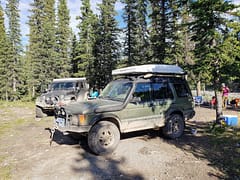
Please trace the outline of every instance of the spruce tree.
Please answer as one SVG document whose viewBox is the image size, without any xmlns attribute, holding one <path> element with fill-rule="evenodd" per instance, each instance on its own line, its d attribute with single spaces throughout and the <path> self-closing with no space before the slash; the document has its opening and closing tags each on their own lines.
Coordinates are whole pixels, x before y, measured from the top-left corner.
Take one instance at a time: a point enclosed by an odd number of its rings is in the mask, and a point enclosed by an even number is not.
<svg viewBox="0 0 240 180">
<path fill-rule="evenodd" d="M 9 71 L 9 75 L 12 88 L 11 99 L 11 100 L 15 100 L 19 98 L 18 92 L 17 87 L 18 89 L 20 79 L 19 78 L 19 70 L 20 60 L 22 49 L 21 41 L 20 24 L 19 5 L 19 0 L 7 0 L 6 8 L 6 12 L 8 19 L 9 29 L 8 33 L 10 44 L 10 49 L 12 50 L 11 55 L 9 52 L 9 60 L 8 58 L 9 63 L 8 65 Z"/>
<path fill-rule="evenodd" d="M 74 34 L 71 40 L 71 48 L 70 52 L 71 66 L 71 70 L 70 72 L 71 76 L 75 76 L 73 75 L 77 74 L 78 70 L 78 65 L 76 60 L 78 59 L 76 59 L 77 55 L 77 45 L 78 43 L 76 35 Z"/>
<path fill-rule="evenodd" d="M 57 66 L 58 68 L 56 69 L 58 74 L 61 76 L 59 77 L 69 77 L 70 69 L 71 69 L 70 62 L 70 29 L 69 25 L 70 21 L 69 10 L 68 11 L 66 0 L 59 0 L 58 6 L 57 17 L 57 34 L 56 32 L 57 40 L 57 61 L 58 59 Z"/>
<path fill-rule="evenodd" d="M 80 9 L 81 13 L 81 16 L 76 18 L 81 21 L 80 22 L 78 26 L 79 30 L 79 43 L 77 44 L 76 53 L 76 57 L 74 61 L 78 64 L 77 71 L 74 76 L 82 77 L 84 76 L 88 77 L 90 73 L 90 66 L 92 63 L 94 58 L 93 53 L 93 47 L 95 40 L 94 29 L 94 25 L 96 22 L 96 17 L 93 13 L 90 6 L 90 1 L 88 0 L 82 0 L 82 5 Z"/>
<path fill-rule="evenodd" d="M 35 0 L 31 5 L 32 6 L 31 11 L 31 15 L 29 21 L 30 30 L 29 39 L 30 44 L 29 47 L 29 58 L 31 62 L 31 66 L 32 82 L 33 86 L 32 88 L 33 96 L 35 96 L 35 91 L 39 92 L 42 85 L 46 86 L 53 79 L 59 77 L 57 63 L 57 53 L 56 48 L 57 50 L 56 39 L 56 28 L 55 24 L 56 20 L 55 11 L 55 0 Z"/>
<path fill-rule="evenodd" d="M 29 57 L 31 64 L 31 77 L 32 77 L 29 81 L 32 85 L 31 89 L 32 95 L 34 98 L 36 92 L 39 92 L 41 88 L 41 84 L 46 80 L 45 74 L 44 67 L 45 62 L 43 61 L 43 57 L 45 57 L 45 50 L 43 44 L 43 23 L 44 13 L 43 9 L 44 5 L 44 0 L 34 0 L 32 4 L 31 5 L 31 16 L 29 17 L 29 21 L 28 23 L 30 28 L 29 39 L 29 47 L 27 50 L 28 55 L 29 53 Z"/>
<path fill-rule="evenodd" d="M 95 82 L 94 84 L 101 88 L 105 87 L 106 84 L 111 80 L 112 80 L 112 75 L 111 73 L 113 69 L 115 69 L 117 62 L 119 58 L 119 51 L 120 43 L 119 45 L 117 34 L 118 36 L 119 31 L 115 17 L 116 13 L 114 9 L 114 7 L 116 0 L 103 0 L 101 5 L 99 5 L 100 9 L 99 26 L 98 24 L 97 35 L 98 35 L 96 41 L 94 51 L 95 49 L 95 59 L 92 73 L 93 75 L 91 79 Z"/>
<path fill-rule="evenodd" d="M 3 100 L 8 100 L 9 96 L 9 80 L 7 74 L 8 67 L 7 56 L 8 51 L 7 44 L 7 38 L 5 26 L 4 21 L 4 12 L 1 6 L 1 2 L 0 5 L 0 99 Z"/>
<path fill-rule="evenodd" d="M 126 4 L 124 9 L 124 13 L 123 17 L 127 27 L 124 30 L 124 34 L 126 34 L 126 36 L 124 44 L 124 54 L 127 58 L 127 66 L 130 66 L 138 64 L 137 60 L 138 52 L 139 54 L 137 47 L 138 40 L 137 33 L 138 28 L 137 15 L 137 1 L 135 0 L 123 0 L 125 1 L 121 1 Z"/>
<path fill-rule="evenodd" d="M 234 6 L 230 3 L 223 0 L 218 0 L 214 1 L 208 0 L 199 0 L 191 4 L 192 13 L 195 19 L 191 26 L 191 30 L 195 32 L 194 36 L 192 38 L 196 43 L 194 52 L 196 59 L 196 66 L 198 66 L 196 73 L 200 73 L 204 74 L 209 77 L 211 81 L 214 85 L 215 95 L 217 99 L 216 118 L 217 119 L 221 116 L 222 112 L 221 95 L 219 90 L 222 79 L 224 73 L 223 68 L 225 66 L 233 63 L 235 59 L 230 57 L 228 53 L 232 53 L 227 49 L 232 49 L 232 45 L 226 41 L 228 38 L 227 27 L 227 23 L 229 20 L 226 16 L 222 16 L 234 9 Z M 226 44 L 229 46 L 227 48 Z"/>
<path fill-rule="evenodd" d="M 57 61 L 59 61 L 57 58 L 56 47 L 57 49 L 56 38 L 56 25 L 55 6 L 55 0 L 44 0 L 42 25 L 43 41 L 43 46 L 44 50 L 42 59 L 42 66 L 44 66 L 43 71 L 44 76 L 47 81 L 44 81 L 44 83 L 48 82 L 57 77 L 59 77 L 62 75 L 58 73 Z"/>
<path fill-rule="evenodd" d="M 136 15 L 137 19 L 137 48 L 137 54 L 136 61 L 137 59 L 137 64 L 144 64 L 149 62 L 149 41 L 148 36 L 147 19 L 148 15 L 147 10 L 149 2 L 148 0 L 139 0 L 137 6 L 137 11 Z"/>
<path fill-rule="evenodd" d="M 179 38 L 177 33 L 178 31 L 178 15 L 179 13 L 178 8 L 179 8 L 177 0 L 160 0 L 162 1 L 156 0 L 150 0 L 151 5 L 151 9 L 150 20 L 151 18 L 150 27 L 150 34 L 151 54 L 151 58 L 153 63 L 159 63 L 176 64 L 176 52 L 174 52 L 175 49 L 177 45 L 176 42 L 177 42 Z"/>
</svg>

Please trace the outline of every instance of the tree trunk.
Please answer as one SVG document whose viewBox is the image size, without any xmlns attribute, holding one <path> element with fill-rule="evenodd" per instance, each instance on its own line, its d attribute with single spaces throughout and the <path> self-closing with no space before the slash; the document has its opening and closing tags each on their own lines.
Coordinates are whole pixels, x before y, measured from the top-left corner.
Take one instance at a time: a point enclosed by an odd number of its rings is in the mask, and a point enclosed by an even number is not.
<svg viewBox="0 0 240 180">
<path fill-rule="evenodd" d="M 200 79 L 197 83 L 197 96 L 201 96 L 201 82 Z"/>
<path fill-rule="evenodd" d="M 33 85 L 32 90 L 32 97 L 35 97 L 35 87 Z"/>
<path fill-rule="evenodd" d="M 216 90 L 215 91 L 215 95 L 217 103 L 216 112 L 216 121 L 220 119 L 219 118 L 223 115 L 222 108 L 222 96 L 221 92 L 220 92 Z"/>
</svg>

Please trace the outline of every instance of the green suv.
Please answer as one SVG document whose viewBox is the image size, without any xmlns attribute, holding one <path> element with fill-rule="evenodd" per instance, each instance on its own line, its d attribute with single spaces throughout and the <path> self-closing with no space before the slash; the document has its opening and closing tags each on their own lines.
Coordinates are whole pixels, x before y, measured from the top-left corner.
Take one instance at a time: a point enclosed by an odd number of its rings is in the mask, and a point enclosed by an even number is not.
<svg viewBox="0 0 240 180">
<path fill-rule="evenodd" d="M 59 130 L 71 133 L 87 133 L 88 137 L 88 144 L 90 149 L 97 155 L 112 153 L 119 143 L 121 133 L 150 129 L 162 129 L 165 136 L 169 138 L 178 138 L 183 134 L 185 125 L 185 120 L 192 118 L 195 114 L 194 108 L 194 104 L 190 89 L 185 79 L 186 74 L 180 67 L 173 65 L 152 65 L 147 65 L 135 66 L 113 70 L 112 75 L 116 78 L 106 86 L 100 95 L 99 98 L 82 102 L 71 103 L 62 108 L 58 107 L 55 116 L 55 124 Z"/>
</svg>

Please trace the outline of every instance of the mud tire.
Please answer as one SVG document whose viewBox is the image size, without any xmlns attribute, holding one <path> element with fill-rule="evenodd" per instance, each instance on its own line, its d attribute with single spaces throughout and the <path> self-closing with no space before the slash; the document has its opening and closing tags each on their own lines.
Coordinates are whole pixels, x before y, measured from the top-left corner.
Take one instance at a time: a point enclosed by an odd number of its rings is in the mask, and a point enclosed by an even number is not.
<svg viewBox="0 0 240 180">
<path fill-rule="evenodd" d="M 120 140 L 120 134 L 119 130 L 115 124 L 111 122 L 105 121 L 101 121 L 92 127 L 88 135 L 88 145 L 92 152 L 97 155 L 104 155 L 109 154 L 113 152 L 117 146 Z"/>
</svg>

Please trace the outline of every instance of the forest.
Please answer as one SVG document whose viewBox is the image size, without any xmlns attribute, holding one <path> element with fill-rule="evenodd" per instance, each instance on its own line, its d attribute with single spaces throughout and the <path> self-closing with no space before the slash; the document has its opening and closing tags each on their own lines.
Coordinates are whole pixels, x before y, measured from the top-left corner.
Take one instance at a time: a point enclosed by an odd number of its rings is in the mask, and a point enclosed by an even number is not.
<svg viewBox="0 0 240 180">
<path fill-rule="evenodd" d="M 120 0 L 124 6 L 122 16 L 124 23 L 124 27 L 120 27 L 116 18 L 118 12 L 114 8 L 117 0 L 104 0 L 98 5 L 99 13 L 95 14 L 92 10 L 90 0 L 81 0 L 77 25 L 78 33 L 74 32 L 70 26 L 70 15 L 66 0 L 33 0 L 30 5 L 28 21 L 29 31 L 27 47 L 23 47 L 20 23 L 19 0 L 7 0 L 4 8 L 0 0 L 0 100 L 8 101 L 23 100 L 33 100 L 41 92 L 42 88 L 55 78 L 74 77 L 86 77 L 91 86 L 95 85 L 102 89 L 112 78 L 111 71 L 119 67 L 146 64 L 173 64 L 181 66 L 188 74 L 188 80 L 193 88 L 199 90 L 203 85 L 211 87 L 215 90 L 219 88 L 222 82 L 230 85 L 240 83 L 240 7 L 229 0 Z"/>
</svg>

